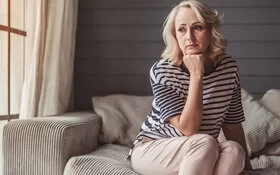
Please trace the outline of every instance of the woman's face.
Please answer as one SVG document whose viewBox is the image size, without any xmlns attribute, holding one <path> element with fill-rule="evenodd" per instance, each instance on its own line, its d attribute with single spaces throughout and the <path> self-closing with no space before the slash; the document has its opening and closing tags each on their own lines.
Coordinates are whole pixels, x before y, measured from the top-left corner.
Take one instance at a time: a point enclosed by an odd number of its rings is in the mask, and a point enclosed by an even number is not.
<svg viewBox="0 0 280 175">
<path fill-rule="evenodd" d="M 175 19 L 175 30 L 176 38 L 178 42 L 179 46 L 182 51 L 184 55 L 193 54 L 202 54 L 206 52 L 209 46 L 210 42 L 210 31 L 209 27 L 200 21 L 194 11 L 190 8 L 180 8 Z"/>
</svg>

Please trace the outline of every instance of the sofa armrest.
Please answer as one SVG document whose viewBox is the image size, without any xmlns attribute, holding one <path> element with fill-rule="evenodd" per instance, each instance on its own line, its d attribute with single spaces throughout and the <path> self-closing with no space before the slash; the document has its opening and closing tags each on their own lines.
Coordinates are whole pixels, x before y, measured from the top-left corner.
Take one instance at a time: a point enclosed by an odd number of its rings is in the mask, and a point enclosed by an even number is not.
<svg viewBox="0 0 280 175">
<path fill-rule="evenodd" d="M 92 112 L 73 112 L 71 113 L 67 113 L 57 116 L 43 117 L 32 119 L 13 121 L 5 125 L 3 131 L 3 170 L 5 175 L 36 175 L 40 174 L 49 175 L 59 175 L 63 174 L 64 168 L 68 160 L 73 156 L 80 155 L 93 151 L 98 145 L 98 136 L 100 128 L 101 118 Z"/>
</svg>

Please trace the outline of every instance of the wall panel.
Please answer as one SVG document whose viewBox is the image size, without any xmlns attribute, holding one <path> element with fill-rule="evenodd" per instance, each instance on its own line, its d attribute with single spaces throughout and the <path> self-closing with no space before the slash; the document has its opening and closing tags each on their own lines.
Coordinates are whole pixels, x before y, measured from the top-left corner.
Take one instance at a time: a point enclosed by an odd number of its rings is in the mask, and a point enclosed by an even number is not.
<svg viewBox="0 0 280 175">
<path fill-rule="evenodd" d="M 123 0 L 81 0 L 79 3 L 79 11 L 76 44 L 75 71 L 75 105 L 76 109 L 91 109 L 91 97 L 94 95 L 103 95 L 115 93 L 123 93 L 141 95 L 146 95 L 151 94 L 151 90 L 149 80 L 149 70 L 153 63 L 159 59 L 160 55 L 164 48 L 161 35 L 162 29 L 162 23 L 174 4 L 180 2 L 177 0 L 173 1 L 167 0 L 143 0 L 139 1 Z M 260 97 L 267 90 L 271 88 L 280 88 L 280 58 L 279 54 L 280 46 L 280 1 L 274 0 L 233 0 L 206 0 L 209 4 L 217 9 L 223 17 L 223 30 L 228 42 L 228 51 L 230 55 L 237 59 L 241 77 L 242 86 L 255 95 L 255 97 Z"/>
</svg>

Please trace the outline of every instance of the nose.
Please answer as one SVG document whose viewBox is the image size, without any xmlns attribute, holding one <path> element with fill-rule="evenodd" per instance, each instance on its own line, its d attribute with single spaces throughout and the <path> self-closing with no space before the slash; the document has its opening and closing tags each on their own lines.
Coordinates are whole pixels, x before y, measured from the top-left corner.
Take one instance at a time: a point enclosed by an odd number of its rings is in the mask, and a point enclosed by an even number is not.
<svg viewBox="0 0 280 175">
<path fill-rule="evenodd" d="M 189 41 L 193 41 L 194 40 L 193 36 L 194 38 L 192 30 L 190 28 L 188 31 L 187 29 L 186 35 L 186 39 L 189 43 Z"/>
</svg>

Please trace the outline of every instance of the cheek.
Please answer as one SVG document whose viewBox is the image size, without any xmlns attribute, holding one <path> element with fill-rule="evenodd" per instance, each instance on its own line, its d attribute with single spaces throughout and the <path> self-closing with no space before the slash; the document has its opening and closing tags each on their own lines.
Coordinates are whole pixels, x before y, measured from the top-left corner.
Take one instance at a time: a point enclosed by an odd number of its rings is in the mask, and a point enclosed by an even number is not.
<svg viewBox="0 0 280 175">
<path fill-rule="evenodd" d="M 209 35 L 202 35 L 200 38 L 200 43 L 202 43 L 204 49 L 207 49 L 209 47 L 211 38 L 210 37 Z"/>
<path fill-rule="evenodd" d="M 176 38 L 180 48 L 181 48 L 181 51 L 184 47 L 185 43 L 184 37 L 182 36 L 180 36 Z"/>
<path fill-rule="evenodd" d="M 210 43 L 210 38 L 208 38 L 208 39 L 204 41 L 204 48 L 207 49 L 209 47 Z"/>
</svg>

